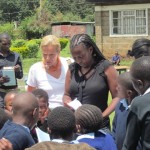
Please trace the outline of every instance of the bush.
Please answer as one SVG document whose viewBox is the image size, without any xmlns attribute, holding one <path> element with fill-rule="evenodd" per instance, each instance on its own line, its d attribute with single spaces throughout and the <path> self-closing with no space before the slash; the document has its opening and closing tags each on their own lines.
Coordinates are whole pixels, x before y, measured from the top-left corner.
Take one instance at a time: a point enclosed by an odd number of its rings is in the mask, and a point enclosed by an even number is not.
<svg viewBox="0 0 150 150">
<path fill-rule="evenodd" d="M 20 39 L 18 40 L 16 40 L 12 42 L 12 47 L 17 47 L 15 48 L 24 47 L 26 44 L 26 40 Z"/>
<path fill-rule="evenodd" d="M 12 45 L 11 48 L 11 50 L 16 52 L 20 54 L 24 60 L 25 57 L 26 58 L 36 58 L 38 54 L 39 48 L 39 46 L 36 42 L 38 41 L 34 40 L 27 41 L 20 39 L 22 40 L 15 40 Z"/>
<path fill-rule="evenodd" d="M 39 50 L 39 46 L 36 42 L 31 40 L 32 41 L 28 41 L 26 45 L 28 50 L 28 57 L 26 58 L 36 58 Z"/>
<path fill-rule="evenodd" d="M 61 50 L 65 48 L 66 47 L 68 42 L 69 42 L 69 39 L 65 38 L 61 38 L 59 39 L 61 46 Z"/>
<path fill-rule="evenodd" d="M 28 52 L 28 50 L 26 46 L 22 47 L 11 47 L 11 51 L 12 51 L 16 52 L 20 54 L 22 58 L 27 58 Z"/>
<path fill-rule="evenodd" d="M 14 26 L 13 23 L 9 24 L 11 23 L 7 23 L 2 25 L 1 23 L 0 28 L 0 33 L 7 33 L 11 36 L 12 40 L 14 38 L 13 35 Z"/>
</svg>

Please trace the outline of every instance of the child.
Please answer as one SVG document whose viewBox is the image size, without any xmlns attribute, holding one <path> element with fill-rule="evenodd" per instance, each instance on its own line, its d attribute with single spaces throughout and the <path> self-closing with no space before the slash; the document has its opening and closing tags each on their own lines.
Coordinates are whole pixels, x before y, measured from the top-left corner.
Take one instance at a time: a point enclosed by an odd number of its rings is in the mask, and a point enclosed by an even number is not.
<svg viewBox="0 0 150 150">
<path fill-rule="evenodd" d="M 100 130 L 102 126 L 103 121 L 102 114 L 101 110 L 97 107 L 93 105 L 87 104 L 85 104 L 81 106 L 75 111 L 76 123 L 77 128 L 78 126 L 78 132 L 79 130 L 82 135 L 77 137 L 77 141 L 79 142 L 83 142 L 88 144 L 92 147 L 97 149 L 98 150 L 117 150 L 115 143 L 111 135 L 107 133 L 103 132 L 105 131 Z"/>
<path fill-rule="evenodd" d="M 37 89 L 31 92 L 37 97 L 39 105 L 39 119 L 37 123 L 37 125 L 42 131 L 47 132 L 47 126 L 48 128 L 47 123 L 47 117 L 50 110 L 48 107 L 49 105 L 48 100 L 48 96 L 47 92 L 46 92 L 42 89 Z"/>
<path fill-rule="evenodd" d="M 7 114 L 11 116 L 12 114 L 12 103 L 14 98 L 19 92 L 15 90 L 9 92 L 5 95 L 4 100 L 4 106 L 6 113 L 9 113 Z"/>
<path fill-rule="evenodd" d="M 143 56 L 143 57 L 136 59 L 133 63 L 130 70 L 131 77 L 133 85 L 136 90 L 136 91 L 141 95 L 137 97 L 132 101 L 129 113 L 127 120 L 127 129 L 125 138 L 122 150 L 135 150 L 139 141 L 140 141 L 143 150 L 147 150 L 150 149 L 150 132 L 149 134 L 150 128 L 150 57 L 148 56 Z"/>
<path fill-rule="evenodd" d="M 70 143 L 70 140 L 72 140 L 73 134 L 73 133 L 75 130 L 76 126 L 75 121 L 75 117 L 73 112 L 68 108 L 60 106 L 53 109 L 51 113 L 49 113 L 48 118 L 48 124 L 50 136 L 52 141 L 41 142 L 32 147 L 26 150 L 35 150 L 39 149 L 48 150 L 52 149 L 61 150 L 94 150 L 93 148 L 86 144 L 85 143 L 73 144 Z"/>
<path fill-rule="evenodd" d="M 134 97 L 138 95 L 138 94 L 134 88 L 132 84 L 131 77 L 129 72 L 125 72 L 121 74 L 120 74 L 118 78 L 118 88 L 117 86 L 118 94 L 118 98 L 119 96 L 121 100 L 116 107 L 115 112 L 115 116 L 113 122 L 113 127 L 112 134 L 115 140 L 117 147 L 118 150 L 121 150 L 123 145 L 124 140 L 126 131 L 126 124 L 127 118 L 129 111 L 129 107 L 131 102 Z"/>
</svg>

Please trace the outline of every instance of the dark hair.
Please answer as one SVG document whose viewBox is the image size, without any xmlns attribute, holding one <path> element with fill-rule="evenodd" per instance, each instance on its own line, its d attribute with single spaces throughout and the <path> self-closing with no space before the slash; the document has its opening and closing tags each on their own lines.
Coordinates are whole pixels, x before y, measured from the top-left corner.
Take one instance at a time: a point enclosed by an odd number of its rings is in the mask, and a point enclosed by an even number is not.
<svg viewBox="0 0 150 150">
<path fill-rule="evenodd" d="M 124 86 L 126 89 L 132 90 L 136 91 L 135 90 L 133 86 L 130 74 L 130 72 L 125 72 L 123 73 L 118 76 L 118 80 L 120 84 Z"/>
<path fill-rule="evenodd" d="M 139 79 L 143 81 L 147 81 L 150 82 L 150 56 L 145 56 L 141 57 L 135 60 L 132 64 L 130 69 L 131 75 L 134 79 Z"/>
<path fill-rule="evenodd" d="M 70 49 L 72 49 L 82 43 L 87 48 L 92 47 L 93 49 L 93 55 L 94 59 L 98 62 L 102 60 L 105 60 L 105 58 L 95 43 L 89 35 L 85 34 L 77 34 L 73 36 L 70 42 Z"/>
<path fill-rule="evenodd" d="M 134 86 L 133 86 L 131 77 L 130 72 L 125 72 L 121 74 L 118 76 L 118 83 L 122 85 L 120 86 L 122 86 L 127 90 L 131 90 L 132 92 L 132 94 L 130 94 L 130 99 L 129 103 L 131 103 L 132 99 L 136 97 L 137 95 L 138 97 L 138 93 L 134 88 Z M 125 97 L 126 99 L 128 98 L 126 97 Z"/>
<path fill-rule="evenodd" d="M 10 38 L 9 34 L 5 33 L 1 33 L 3 34 L 0 34 L 0 41 L 1 43 L 3 38 L 10 40 L 11 40 L 11 36 Z"/>
<path fill-rule="evenodd" d="M 11 119 L 11 117 L 3 110 L 5 109 L 0 108 L 0 131 L 7 120 Z"/>
<path fill-rule="evenodd" d="M 96 106 L 88 104 L 84 104 L 75 111 L 76 123 L 77 124 L 79 124 L 83 130 L 82 132 L 87 133 L 91 132 L 95 132 L 99 130 L 102 127 L 103 119 L 101 110 Z"/>
<path fill-rule="evenodd" d="M 36 89 L 33 91 L 31 92 L 36 96 L 34 97 L 40 98 L 44 98 L 44 99 L 48 104 L 48 99 L 49 99 L 48 95 L 46 91 L 42 89 Z"/>
<path fill-rule="evenodd" d="M 150 40 L 145 38 L 143 38 L 135 40 L 132 46 L 132 50 L 128 50 L 128 51 L 127 55 L 132 56 L 134 56 L 136 59 L 142 56 L 149 56 L 150 54 Z"/>
<path fill-rule="evenodd" d="M 53 111 L 49 113 L 48 118 L 48 126 L 51 131 L 52 136 L 61 136 L 61 138 L 65 139 L 67 137 L 71 135 L 75 129 L 75 117 L 73 112 L 68 108 L 60 106 L 61 107 L 57 107 L 52 110 Z"/>
</svg>

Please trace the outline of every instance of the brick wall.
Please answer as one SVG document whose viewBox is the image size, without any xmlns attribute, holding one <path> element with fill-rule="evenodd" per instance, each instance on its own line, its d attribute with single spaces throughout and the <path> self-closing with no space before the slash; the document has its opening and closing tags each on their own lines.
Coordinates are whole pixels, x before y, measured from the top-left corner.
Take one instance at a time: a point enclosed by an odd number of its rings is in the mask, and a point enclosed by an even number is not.
<svg viewBox="0 0 150 150">
<path fill-rule="evenodd" d="M 150 9 L 149 9 L 148 14 L 149 17 L 148 20 L 149 27 L 148 25 L 149 36 L 143 37 L 145 36 L 140 37 L 138 36 L 120 37 L 110 37 L 109 35 L 110 31 L 109 26 L 109 11 L 99 11 L 95 12 L 95 24 L 96 42 L 98 46 L 106 57 L 109 58 L 117 51 L 122 55 L 120 56 L 126 57 L 126 54 L 129 49 L 131 49 L 133 43 L 136 39 L 141 38 L 149 38 L 150 40 Z"/>
</svg>

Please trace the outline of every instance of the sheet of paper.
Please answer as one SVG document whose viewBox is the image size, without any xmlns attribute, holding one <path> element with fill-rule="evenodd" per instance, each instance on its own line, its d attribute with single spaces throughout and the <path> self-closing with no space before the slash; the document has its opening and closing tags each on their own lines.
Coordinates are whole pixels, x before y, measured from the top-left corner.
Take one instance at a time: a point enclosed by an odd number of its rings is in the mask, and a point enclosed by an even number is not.
<svg viewBox="0 0 150 150">
<path fill-rule="evenodd" d="M 6 86 L 12 86 L 16 85 L 16 81 L 14 68 L 12 67 L 4 67 L 2 70 L 3 77 L 4 76 L 8 76 L 10 79 L 10 81 L 3 84 Z"/>
<path fill-rule="evenodd" d="M 37 134 L 38 140 L 38 142 L 49 141 L 50 141 L 50 137 L 48 133 L 44 132 L 37 127 L 36 129 L 35 129 Z"/>
<path fill-rule="evenodd" d="M 76 99 L 68 103 L 68 107 L 69 106 L 75 110 L 77 109 L 82 105 L 80 101 Z"/>
</svg>

